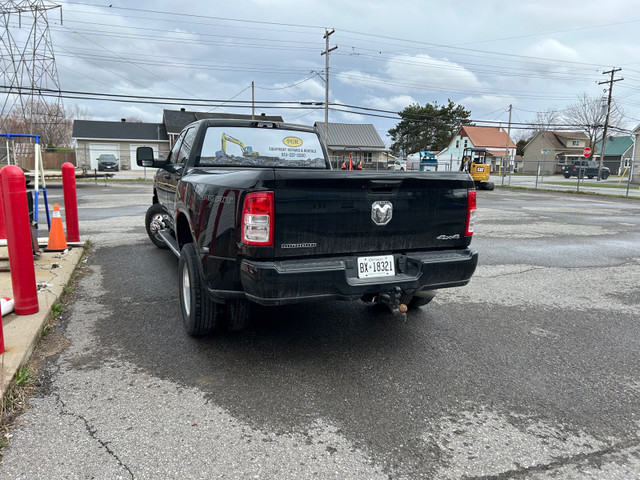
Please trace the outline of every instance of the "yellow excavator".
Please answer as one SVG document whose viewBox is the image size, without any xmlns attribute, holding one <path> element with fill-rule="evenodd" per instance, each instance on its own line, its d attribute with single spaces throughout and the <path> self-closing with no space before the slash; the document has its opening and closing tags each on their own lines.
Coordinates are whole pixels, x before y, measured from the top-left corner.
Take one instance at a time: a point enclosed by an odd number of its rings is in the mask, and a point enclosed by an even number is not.
<svg viewBox="0 0 640 480">
<path fill-rule="evenodd" d="M 239 140 L 233 137 L 223 133 L 221 143 L 222 141 L 222 150 L 217 154 L 226 154 L 226 145 L 228 141 L 237 145 L 241 148 L 243 156 L 252 157 L 261 155 L 255 151 L 250 146 L 246 146 Z"/>
<path fill-rule="evenodd" d="M 485 148 L 466 147 L 463 151 L 463 156 L 459 170 L 468 172 L 473 179 L 477 189 L 494 190 L 494 183 L 489 181 L 490 175 L 490 165 L 486 163 L 486 158 L 487 152 Z"/>
</svg>

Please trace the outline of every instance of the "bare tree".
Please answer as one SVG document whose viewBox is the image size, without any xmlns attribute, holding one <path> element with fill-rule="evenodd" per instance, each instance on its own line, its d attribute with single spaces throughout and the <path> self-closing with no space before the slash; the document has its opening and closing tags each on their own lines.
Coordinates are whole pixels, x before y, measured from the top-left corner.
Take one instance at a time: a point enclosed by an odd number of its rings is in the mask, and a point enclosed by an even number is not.
<svg viewBox="0 0 640 480">
<path fill-rule="evenodd" d="M 25 105 L 25 112 L 21 111 L 16 107 L 0 118 L 0 127 L 5 133 L 40 135 L 40 145 L 47 147 L 58 146 L 70 146 L 72 134 L 73 119 L 87 116 L 82 109 L 76 106 L 69 109 L 56 102 L 40 101 Z"/>
<path fill-rule="evenodd" d="M 535 135 L 535 133 L 542 131 L 555 130 L 556 125 L 562 122 L 562 116 L 561 112 L 555 109 L 547 109 L 541 112 L 537 112 L 535 119 L 531 124 L 531 136 Z"/>
<path fill-rule="evenodd" d="M 598 138 L 598 132 L 603 129 L 607 111 L 606 103 L 603 103 L 602 99 L 590 97 L 587 93 L 583 93 L 578 96 L 578 101 L 568 106 L 564 114 L 564 123 L 571 125 L 583 132 L 588 136 L 591 148 L 595 151 L 595 143 Z M 620 126 L 624 117 L 624 113 L 620 107 L 614 102 L 612 102 L 609 122 L 609 126 L 615 128 Z"/>
</svg>

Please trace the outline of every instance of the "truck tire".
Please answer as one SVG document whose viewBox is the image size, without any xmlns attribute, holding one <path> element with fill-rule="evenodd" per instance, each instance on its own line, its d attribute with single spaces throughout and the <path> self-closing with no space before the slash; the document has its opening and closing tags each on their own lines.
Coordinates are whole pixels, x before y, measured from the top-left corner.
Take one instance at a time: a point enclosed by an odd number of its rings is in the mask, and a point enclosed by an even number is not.
<svg viewBox="0 0 640 480">
<path fill-rule="evenodd" d="M 400 303 L 404 303 L 410 309 L 416 309 L 420 307 L 424 306 L 431 302 L 435 296 L 435 292 L 434 295 L 430 297 L 422 297 L 407 295 L 403 295 L 400 300 Z"/>
<path fill-rule="evenodd" d="M 145 223 L 146 231 L 153 244 L 162 249 L 167 249 L 168 247 L 164 241 L 156 232 L 158 228 L 164 228 L 165 223 L 164 217 L 165 215 L 160 204 L 156 203 L 151 206 L 147 211 L 145 217 Z"/>
<path fill-rule="evenodd" d="M 246 328 L 249 325 L 252 308 L 252 303 L 245 299 L 234 299 L 226 302 L 226 329 L 229 331 L 238 331 Z"/>
<path fill-rule="evenodd" d="M 565 173 L 563 174 L 564 178 L 566 178 L 567 179 L 571 177 L 571 174 L 569 173 Z"/>
<path fill-rule="evenodd" d="M 605 180 L 609 177 L 609 173 L 607 172 L 603 172 L 601 178 L 603 179 L 601 180 Z"/>
<path fill-rule="evenodd" d="M 202 281 L 199 268 L 199 257 L 193 243 L 187 243 L 182 247 L 179 263 L 179 294 L 184 328 L 189 335 L 195 336 L 208 334 L 218 329 L 221 322 L 223 306 L 213 301 Z"/>
<path fill-rule="evenodd" d="M 426 305 L 431 302 L 433 298 L 426 298 L 418 297 L 414 296 L 411 300 L 408 305 L 409 308 L 413 308 L 413 309 L 421 307 Z"/>
</svg>

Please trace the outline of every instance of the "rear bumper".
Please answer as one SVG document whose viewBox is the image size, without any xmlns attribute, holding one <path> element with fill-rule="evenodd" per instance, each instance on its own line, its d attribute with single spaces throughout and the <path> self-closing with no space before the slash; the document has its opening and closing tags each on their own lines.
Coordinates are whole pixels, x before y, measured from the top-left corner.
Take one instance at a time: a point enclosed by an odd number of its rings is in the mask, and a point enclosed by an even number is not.
<svg viewBox="0 0 640 480">
<path fill-rule="evenodd" d="M 415 252 L 405 255 L 395 253 L 396 276 L 362 279 L 358 278 L 356 269 L 357 257 L 351 256 L 325 259 L 303 260 L 287 260 L 275 262 L 266 262 L 243 260 L 241 264 L 241 281 L 245 295 L 250 300 L 263 305 L 281 305 L 329 299 L 353 300 L 366 295 L 392 291 L 397 285 L 406 293 L 467 285 L 475 270 L 478 259 L 478 252 L 469 248 L 461 250 L 426 252 Z"/>
</svg>

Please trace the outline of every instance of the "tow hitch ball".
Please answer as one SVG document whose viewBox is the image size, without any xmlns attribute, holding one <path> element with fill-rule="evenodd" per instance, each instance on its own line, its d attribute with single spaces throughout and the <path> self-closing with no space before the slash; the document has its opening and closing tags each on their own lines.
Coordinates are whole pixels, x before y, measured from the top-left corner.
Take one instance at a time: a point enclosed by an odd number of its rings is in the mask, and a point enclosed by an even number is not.
<svg viewBox="0 0 640 480">
<path fill-rule="evenodd" d="M 399 303 L 402 296 L 402 292 L 399 287 L 395 287 L 393 291 L 389 292 L 384 292 L 379 294 L 377 299 L 378 303 L 381 303 L 388 306 L 391 310 L 392 314 L 397 318 L 403 321 L 407 321 L 406 320 L 407 305 Z"/>
</svg>

